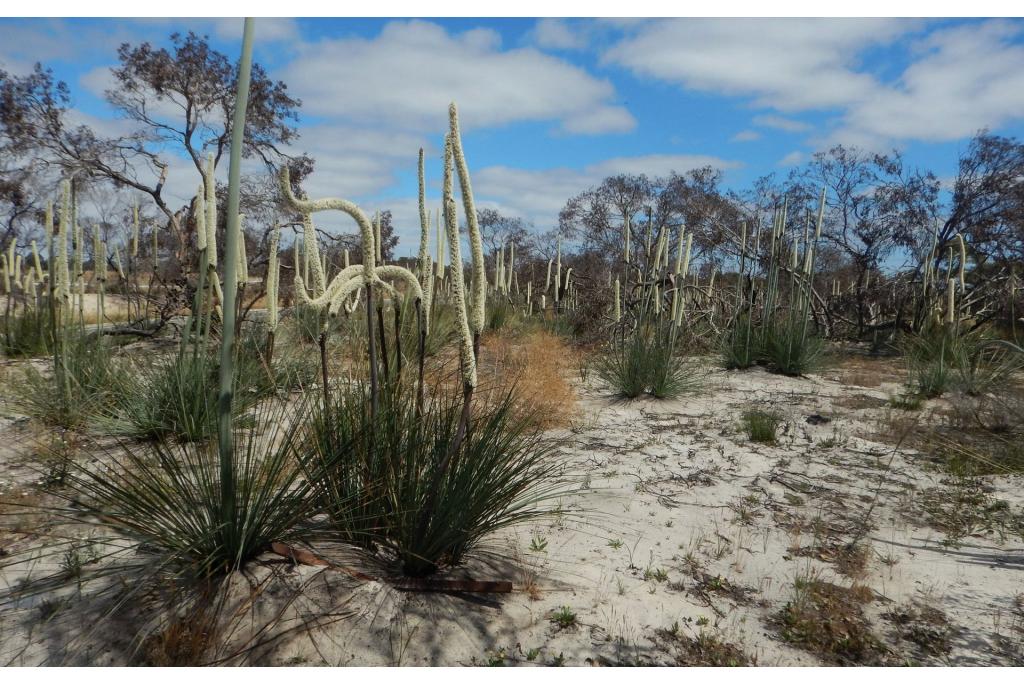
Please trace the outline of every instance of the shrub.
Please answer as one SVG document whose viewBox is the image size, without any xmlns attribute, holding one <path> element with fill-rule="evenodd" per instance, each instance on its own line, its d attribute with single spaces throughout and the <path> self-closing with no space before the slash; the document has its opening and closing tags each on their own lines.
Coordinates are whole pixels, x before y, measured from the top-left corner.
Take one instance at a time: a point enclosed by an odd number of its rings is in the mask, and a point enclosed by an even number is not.
<svg viewBox="0 0 1024 685">
<path fill-rule="evenodd" d="M 1013 374 L 1024 367 L 1024 350 L 1016 345 L 1007 341 L 993 339 L 980 332 L 975 334 L 960 335 L 957 344 L 953 344 L 953 356 L 956 373 L 955 383 L 960 391 L 972 396 L 979 396 L 1002 389 Z"/>
<path fill-rule="evenodd" d="M 744 369 L 755 365 L 759 357 L 759 337 L 749 315 L 743 315 L 736 318 L 722 340 L 720 351 L 723 365 L 727 369 Z"/>
<path fill-rule="evenodd" d="M 53 331 L 51 323 L 50 313 L 46 307 L 36 307 L 5 318 L 2 326 L 3 334 L 0 340 L 3 346 L 3 354 L 8 357 L 37 357 L 46 355 L 52 351 Z"/>
<path fill-rule="evenodd" d="M 455 341 L 458 333 L 458 321 L 454 307 L 450 303 L 434 301 L 428 331 L 424 343 L 425 357 L 435 356 L 441 349 Z M 408 307 L 402 309 L 411 313 L 407 316 L 403 316 L 402 325 L 402 348 L 415 358 L 418 342 L 418 326 L 415 314 L 415 309 L 407 297 Z"/>
<path fill-rule="evenodd" d="M 777 428 L 783 423 L 783 417 L 780 413 L 773 411 L 751 410 L 744 413 L 742 417 L 742 425 L 750 441 L 766 444 L 777 444 Z"/>
<path fill-rule="evenodd" d="M 113 345 L 102 337 L 73 334 L 66 334 L 66 338 L 61 344 L 63 352 L 49 361 L 50 371 L 44 374 L 31 365 L 24 369 L 22 383 L 13 385 L 14 408 L 46 424 L 70 428 L 82 428 L 91 416 L 103 411 L 115 401 L 117 389 L 123 381 L 123 369 L 115 360 Z"/>
<path fill-rule="evenodd" d="M 169 438 L 185 441 L 201 441 L 216 434 L 218 393 L 218 362 L 210 352 L 195 349 L 166 356 L 134 361 L 120 376 L 114 406 L 100 421 L 111 432 L 147 440 L 163 440 Z M 233 409 L 236 420 L 255 404 L 261 395 L 266 395 L 266 371 L 265 367 L 249 358 L 249 362 L 238 365 Z"/>
<path fill-rule="evenodd" d="M 806 374 L 820 366 L 824 346 L 821 338 L 807 334 L 804 322 L 791 318 L 781 318 L 764 329 L 763 353 L 773 370 L 784 375 L 797 376 Z"/>
<path fill-rule="evenodd" d="M 0 569 L 34 560 L 43 572 L 18 586 L 0 591 L 0 605 L 63 590 L 72 583 L 106 612 L 134 607 L 169 594 L 179 602 L 211 587 L 277 542 L 296 543 L 311 534 L 315 500 L 294 455 L 294 426 L 303 419 L 293 408 L 266 403 L 255 412 L 256 431 L 234 429 L 233 469 L 227 487 L 222 486 L 221 462 L 216 444 L 210 442 L 123 444 L 114 449 L 91 447 L 92 458 L 72 461 L 61 484 L 48 487 L 47 510 L 58 514 L 65 525 L 53 540 L 9 555 L 0 565 Z M 65 543 L 76 528 L 88 532 L 88 555 L 82 555 L 80 542 Z M 75 561 L 73 577 L 68 571 L 67 560 Z M 162 620 L 149 613 L 147 621 Z M 183 606 L 171 606 L 172 614 Z"/>
<path fill-rule="evenodd" d="M 560 493 L 553 480 L 560 466 L 550 458 L 550 444 L 511 411 L 515 401 L 511 392 L 503 402 L 477 410 L 460 449 L 452 453 L 463 405 L 458 393 L 442 391 L 419 413 L 408 390 L 397 384 L 384 386 L 376 419 L 372 416 L 366 387 L 345 387 L 332 394 L 331 407 L 314 404 L 299 454 L 321 507 L 328 513 L 332 525 L 344 539 L 375 555 L 381 562 L 396 563 L 407 576 L 423 576 L 458 563 L 474 551 L 485 536 L 508 526 L 549 515 L 552 510 L 544 505 Z"/>
<path fill-rule="evenodd" d="M 646 392 L 660 399 L 676 397 L 699 386 L 699 380 L 694 368 L 679 354 L 675 327 L 670 323 L 659 321 L 648 323 L 641 319 L 635 331 L 626 337 L 613 343 L 611 350 L 598 359 L 595 367 L 599 377 L 614 388 L 617 393 L 628 398 L 635 398 Z"/>
<path fill-rule="evenodd" d="M 239 385 L 257 397 L 262 398 L 281 392 L 300 390 L 318 382 L 320 370 L 315 357 L 311 355 L 280 347 L 271 363 L 267 364 L 265 347 L 266 336 L 254 331 L 245 331 L 238 342 L 237 355 L 235 368 Z"/>
<path fill-rule="evenodd" d="M 486 330 L 496 332 L 515 325 L 518 320 L 518 315 L 514 307 L 507 297 L 497 297 L 488 303 L 486 311 Z"/>
</svg>

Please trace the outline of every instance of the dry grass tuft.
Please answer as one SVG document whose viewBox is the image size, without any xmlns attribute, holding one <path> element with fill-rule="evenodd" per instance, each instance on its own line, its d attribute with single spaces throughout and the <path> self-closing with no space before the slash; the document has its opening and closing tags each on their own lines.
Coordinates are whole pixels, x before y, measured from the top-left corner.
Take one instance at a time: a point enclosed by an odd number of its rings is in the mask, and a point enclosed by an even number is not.
<svg viewBox="0 0 1024 685">
<path fill-rule="evenodd" d="M 916 602 L 911 602 L 888 611 L 881 616 L 893 623 L 900 638 L 914 644 L 922 656 L 934 657 L 948 654 L 952 648 L 951 641 L 954 631 L 945 613 L 936 607 Z"/>
<path fill-rule="evenodd" d="M 485 403 L 495 402 L 514 385 L 517 390 L 515 408 L 518 413 L 531 415 L 537 428 L 547 429 L 566 426 L 574 411 L 576 395 L 568 380 L 574 358 L 573 352 L 561 338 L 545 331 L 534 331 L 517 338 L 486 336 L 482 346 L 478 369 L 479 379 L 478 397 Z"/>
<path fill-rule="evenodd" d="M 677 624 L 668 629 L 660 629 L 655 632 L 655 643 L 670 653 L 678 666 L 727 667 L 735 667 L 756 665 L 756 657 L 750 656 L 737 646 L 726 641 L 716 633 L 702 630 L 694 637 L 684 634 Z"/>
<path fill-rule="evenodd" d="M 871 631 L 862 606 L 875 598 L 871 588 L 857 584 L 845 587 L 811 577 L 796 579 L 793 597 L 774 618 L 784 640 L 814 653 L 827 662 L 842 665 L 883 665 L 889 652 Z"/>
<path fill-rule="evenodd" d="M 790 548 L 789 552 L 795 556 L 813 558 L 833 564 L 838 572 L 853 579 L 861 579 L 865 577 L 867 569 L 871 556 L 871 547 L 863 543 L 846 543 L 835 540 L 827 540 L 820 543 L 804 547 Z"/>
</svg>

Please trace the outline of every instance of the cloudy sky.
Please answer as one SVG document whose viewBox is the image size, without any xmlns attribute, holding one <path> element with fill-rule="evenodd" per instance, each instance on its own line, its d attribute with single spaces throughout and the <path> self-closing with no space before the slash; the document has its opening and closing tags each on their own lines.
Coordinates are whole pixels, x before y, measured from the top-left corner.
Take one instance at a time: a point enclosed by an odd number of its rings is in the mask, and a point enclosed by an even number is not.
<svg viewBox="0 0 1024 685">
<path fill-rule="evenodd" d="M 367 209 L 393 209 L 405 252 L 415 249 L 415 172 L 418 147 L 427 149 L 431 204 L 438 205 L 441 148 L 449 100 L 458 102 L 478 203 L 525 217 L 539 230 L 551 229 L 566 199 L 616 172 L 660 174 L 711 164 L 723 169 L 727 186 L 740 187 L 767 172 L 785 172 L 817 150 L 839 142 L 874 149 L 899 148 L 911 162 L 947 178 L 955 172 L 956 154 L 980 127 L 1024 138 L 1024 22 L 1015 20 L 772 19 L 567 20 L 546 19 L 258 19 L 255 58 L 303 101 L 298 148 L 315 156 L 318 170 L 306 185 L 310 196 L 343 196 L 357 200 Z M 148 41 L 165 46 L 171 32 L 192 30 L 209 36 L 216 47 L 233 58 L 240 49 L 241 20 L 0 19 L 0 64 L 18 74 L 40 60 L 71 86 L 76 116 L 106 131 L 119 130 L 102 96 L 119 43 Z M 195 172 L 181 159 L 170 176 L 170 192 L 183 201 L 196 185 Z"/>
</svg>

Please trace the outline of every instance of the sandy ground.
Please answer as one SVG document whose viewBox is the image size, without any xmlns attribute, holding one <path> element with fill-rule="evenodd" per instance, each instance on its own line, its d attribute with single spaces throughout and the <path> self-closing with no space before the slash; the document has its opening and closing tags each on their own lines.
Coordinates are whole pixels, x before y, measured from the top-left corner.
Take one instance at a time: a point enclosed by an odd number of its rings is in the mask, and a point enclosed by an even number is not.
<svg viewBox="0 0 1024 685">
<path fill-rule="evenodd" d="M 592 377 L 579 386 L 579 411 L 569 428 L 552 432 L 573 481 L 559 514 L 549 522 L 509 532 L 487 543 L 500 559 L 475 563 L 464 572 L 483 580 L 512 580 L 513 594 L 475 595 L 403 592 L 381 582 L 359 582 L 334 569 L 285 564 L 272 554 L 253 565 L 238 587 L 272 577 L 276 590 L 263 594 L 245 617 L 246 629 L 281 613 L 286 616 L 274 625 L 280 639 L 248 656 L 255 663 L 300 665 L 647 664 L 692 663 L 678 647 L 704 637 L 732 645 L 758 665 L 824 665 L 836 659 L 785 640 L 778 616 L 794 598 L 795 585 L 813 580 L 868 589 L 861 607 L 867 627 L 880 646 L 875 664 L 1019 665 L 1024 657 L 1024 543 L 997 530 L 980 530 L 951 545 L 939 516 L 927 514 L 923 502 L 953 502 L 955 483 L 891 435 L 887 399 L 898 391 L 899 373 L 876 368 L 853 374 L 836 370 L 806 378 L 784 378 L 761 370 L 711 371 L 701 392 L 676 400 L 617 401 Z M 61 632 L 13 615 L 0 618 L 0 660 L 26 664 L 60 661 Z M 31 491 L 29 456 L 18 440 L 25 423 L 7 412 L 0 427 L 1 498 Z M 775 408 L 786 417 L 777 446 L 751 443 L 738 424 L 744 409 Z M 1024 514 L 1024 478 L 985 477 L 984 495 Z M 119 663 L 116 640 L 109 635 L 69 660 L 80 663 Z M 942 617 L 927 626 L 898 620 L 912 608 Z M 328 611 L 333 618 L 310 627 L 310 615 Z M 303 589 L 298 601 L 285 600 L 296 586 Z M 850 549 L 862 550 L 861 563 L 851 559 Z M 934 634 L 940 634 L 945 646 L 934 649 Z M 9 535 L 0 545 L 22 544 Z"/>
</svg>

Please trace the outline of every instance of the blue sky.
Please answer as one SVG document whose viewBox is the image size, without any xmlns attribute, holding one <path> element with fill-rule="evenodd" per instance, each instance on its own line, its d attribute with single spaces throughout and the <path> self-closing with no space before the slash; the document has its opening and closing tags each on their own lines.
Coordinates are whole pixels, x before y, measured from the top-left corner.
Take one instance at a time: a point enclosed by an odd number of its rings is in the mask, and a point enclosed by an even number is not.
<svg viewBox="0 0 1024 685">
<path fill-rule="evenodd" d="M 957 153 L 979 127 L 1020 137 L 1024 134 L 1024 22 L 1018 20 L 772 19 L 567 20 L 561 19 L 266 19 L 257 21 L 256 59 L 304 102 L 297 150 L 311 153 L 319 164 L 307 187 L 311 196 L 340 195 L 358 200 L 367 209 L 392 208 L 407 252 L 415 247 L 415 157 L 420 146 L 427 148 L 431 203 L 437 205 L 440 148 L 449 99 L 460 104 L 465 144 L 479 204 L 522 216 L 543 231 L 553 226 L 564 200 L 616 172 L 663 174 L 709 163 L 724 170 L 726 186 L 742 187 L 766 172 L 784 173 L 816 151 L 839 142 L 879 150 L 899 148 L 910 162 L 946 178 L 954 175 Z M 208 34 L 216 47 L 233 58 L 239 51 L 241 20 L 0 19 L 0 64 L 21 73 L 40 60 L 71 86 L 77 116 L 112 133 L 124 129 L 101 99 L 120 42 L 166 44 L 173 30 Z M 180 158 L 173 163 L 168 191 L 183 201 L 196 185 L 195 172 Z"/>
</svg>

